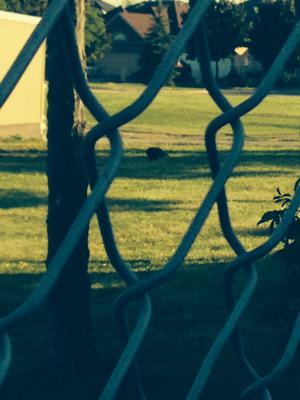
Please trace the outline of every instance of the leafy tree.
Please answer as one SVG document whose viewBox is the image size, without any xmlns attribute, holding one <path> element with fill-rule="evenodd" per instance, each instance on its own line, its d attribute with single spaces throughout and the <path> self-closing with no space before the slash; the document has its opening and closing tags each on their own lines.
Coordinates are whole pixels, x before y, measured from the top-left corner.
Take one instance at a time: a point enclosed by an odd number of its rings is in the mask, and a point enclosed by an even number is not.
<svg viewBox="0 0 300 400">
<path fill-rule="evenodd" d="M 156 17 L 152 28 L 149 32 L 145 40 L 145 44 L 142 52 L 140 58 L 139 63 L 140 69 L 138 73 L 138 77 L 143 83 L 147 84 L 151 79 L 153 75 L 155 70 L 158 66 L 169 48 L 173 40 L 173 37 L 166 30 L 160 18 Z M 175 70 L 168 79 L 167 84 L 172 84 L 176 74 Z"/>
<path fill-rule="evenodd" d="M 219 68 L 218 70 L 219 61 L 233 54 L 234 49 L 241 43 L 241 34 L 243 23 L 242 9 L 229 0 L 221 0 L 219 1 L 214 1 L 209 8 L 206 15 L 206 23 L 208 34 L 209 43 L 212 60 L 216 62 L 216 77 L 219 78 Z"/>
<path fill-rule="evenodd" d="M 5 0 L 0 0 L 0 10 L 6 10 L 7 8 L 6 9 L 6 4 Z"/>
<path fill-rule="evenodd" d="M 273 201 L 280 207 L 277 209 L 269 211 L 263 214 L 260 220 L 256 225 L 260 225 L 265 223 L 269 223 L 269 233 L 272 234 L 275 229 L 279 225 L 283 218 L 284 214 L 287 210 L 291 202 L 293 197 L 290 193 L 286 193 L 282 194 L 281 190 L 277 187 L 276 194 L 273 198 Z M 291 223 L 287 231 L 282 240 L 286 249 L 290 246 L 299 249 L 300 235 L 300 206 L 295 214 L 294 218 Z M 294 185 L 294 194 L 298 188 L 300 184 L 300 178 L 298 178 Z"/>
<path fill-rule="evenodd" d="M 284 248 L 279 250 L 275 253 L 276 257 L 284 267 L 284 276 L 280 275 L 280 280 L 277 285 L 277 291 L 280 287 L 280 294 L 278 298 L 274 298 L 274 301 L 263 310 L 262 317 L 272 325 L 280 322 L 280 326 L 286 325 L 288 327 L 292 327 L 299 311 L 299 302 L 300 256 L 300 209 L 299 206 L 282 240 L 284 244 Z M 290 205 L 291 201 L 299 187 L 300 183 L 299 177 L 294 184 L 294 191 L 293 195 L 286 192 L 282 192 L 278 187 L 273 200 L 277 207 L 264 213 L 259 221 L 256 225 L 269 224 L 269 234 L 271 235 L 281 222 Z M 296 357 L 299 361 L 299 352 Z"/>
<path fill-rule="evenodd" d="M 105 23 L 98 9 L 93 6 L 91 0 L 86 0 L 86 14 L 85 33 L 86 39 L 85 50 L 88 64 L 93 65 L 98 59 L 102 57 L 104 53 L 110 49 L 110 38 L 106 31 Z M 4 9 L 15 12 L 24 13 L 31 15 L 41 16 L 44 12 L 47 6 L 47 0 L 0 0 L 0 9 Z"/>
<path fill-rule="evenodd" d="M 30 15 L 34 15 L 38 16 L 42 15 L 45 10 L 47 6 L 47 0 L 38 0 L 40 1 L 32 0 L 3 0 L 6 4 L 6 8 L 9 12 L 10 11 L 29 14 Z"/>
<path fill-rule="evenodd" d="M 257 6 L 257 12 L 250 34 L 250 41 L 249 46 L 252 53 L 256 59 L 260 61 L 265 70 L 269 68 L 273 62 L 287 38 L 296 20 L 295 14 L 293 10 L 293 6 L 291 0 L 278 0 L 274 1 L 270 0 L 266 0 Z M 296 67 L 297 60 L 299 57 L 299 50 L 292 55 L 292 56 L 286 68 L 292 70 Z"/>
<path fill-rule="evenodd" d="M 245 30 L 243 25 L 243 21 L 245 18 L 245 9 L 229 0 L 221 0 L 217 1 L 213 1 L 207 11 L 205 19 L 209 43 L 211 57 L 216 63 L 216 77 L 219 78 L 219 61 L 233 54 L 235 47 L 244 42 Z M 189 45 L 188 51 L 190 58 L 194 59 L 196 57 L 196 53 L 193 42 L 192 40 Z"/>
<path fill-rule="evenodd" d="M 103 56 L 104 53 L 110 49 L 111 40 L 106 30 L 105 24 L 99 10 L 92 5 L 90 0 L 86 3 L 86 17 L 85 38 L 86 42 L 85 47 L 88 65 L 92 65 Z"/>
</svg>

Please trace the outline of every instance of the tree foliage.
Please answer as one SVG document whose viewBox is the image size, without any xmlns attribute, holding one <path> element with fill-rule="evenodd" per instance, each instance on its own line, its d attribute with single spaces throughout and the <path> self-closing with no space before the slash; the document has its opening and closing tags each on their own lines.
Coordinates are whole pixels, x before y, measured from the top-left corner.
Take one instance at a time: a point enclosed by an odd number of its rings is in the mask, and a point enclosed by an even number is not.
<svg viewBox="0 0 300 400">
<path fill-rule="evenodd" d="M 5 0 L 0 0 L 0 10 L 6 10 L 7 9 Z"/>
<path fill-rule="evenodd" d="M 104 21 L 98 9 L 95 8 L 89 0 L 86 5 L 86 24 L 85 33 L 86 47 L 85 47 L 88 64 L 92 65 L 103 56 L 104 53 L 110 49 L 111 39 L 108 33 L 107 33 Z"/>
<path fill-rule="evenodd" d="M 86 55 L 88 64 L 93 65 L 110 47 L 110 38 L 106 31 L 106 28 L 102 17 L 98 9 L 93 6 L 91 0 L 87 0 L 86 7 L 86 27 L 85 31 L 86 39 Z M 30 15 L 41 16 L 47 7 L 47 0 L 0 0 L 0 9 L 10 11 L 21 13 L 25 13 Z"/>
<path fill-rule="evenodd" d="M 244 24 L 245 14 L 245 7 L 236 4 L 229 0 L 220 0 L 218 1 L 213 1 L 206 13 L 205 20 L 209 44 L 210 52 L 212 60 L 216 62 L 216 68 L 218 65 L 219 61 L 233 54 L 235 47 L 243 43 L 246 35 Z M 191 41 L 188 47 L 188 53 L 190 58 L 195 59 L 197 55 L 196 54 L 195 42 Z"/>
<path fill-rule="evenodd" d="M 141 81 L 146 84 L 148 83 L 153 75 L 155 70 L 158 66 L 169 48 L 173 40 L 173 36 L 168 33 L 165 28 L 159 17 L 156 17 L 152 28 L 149 32 L 145 40 L 145 44 L 142 52 L 140 58 L 139 62 L 140 70 L 138 74 Z M 167 84 L 172 84 L 176 74 L 175 70 L 168 79 Z"/>
<path fill-rule="evenodd" d="M 260 61 L 264 69 L 268 69 L 278 54 L 281 48 L 286 40 L 294 25 L 296 20 L 295 14 L 293 8 L 292 0 L 266 0 L 258 5 L 256 15 L 250 34 L 250 41 L 249 46 L 252 53 L 256 59 Z M 288 69 L 294 69 L 296 62 L 299 57 L 299 51 L 293 54 L 287 66 Z"/>
<path fill-rule="evenodd" d="M 265 223 L 269 223 L 269 230 L 270 236 L 281 222 L 285 213 L 288 209 L 293 197 L 290 193 L 284 193 L 282 194 L 281 190 L 277 187 L 276 194 L 273 198 L 274 203 L 280 207 L 277 209 L 265 212 L 262 216 L 256 225 L 260 225 Z M 300 208 L 298 207 L 294 217 L 287 231 L 283 237 L 282 240 L 286 248 L 292 244 L 299 244 L 300 236 Z M 300 178 L 298 178 L 294 185 L 294 194 L 295 194 L 300 184 Z"/>
<path fill-rule="evenodd" d="M 209 43 L 212 60 L 217 62 L 231 55 L 236 47 L 242 42 L 241 31 L 242 33 L 243 19 L 243 9 L 239 7 L 229 0 L 222 0 L 218 1 L 214 1 L 209 8 L 206 14 L 206 27 L 207 27 Z"/>
<path fill-rule="evenodd" d="M 42 15 L 45 10 L 47 6 L 47 0 L 38 0 L 40 1 L 32 0 L 2 0 L 3 3 L 6 3 L 6 10 L 21 13 L 25 13 L 31 15 L 39 16 Z"/>
</svg>

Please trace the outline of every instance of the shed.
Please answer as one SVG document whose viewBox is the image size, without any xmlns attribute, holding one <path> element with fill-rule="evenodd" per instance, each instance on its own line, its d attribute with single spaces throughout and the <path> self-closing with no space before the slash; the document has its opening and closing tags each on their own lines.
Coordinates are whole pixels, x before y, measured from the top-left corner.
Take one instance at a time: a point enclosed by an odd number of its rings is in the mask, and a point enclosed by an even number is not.
<svg viewBox="0 0 300 400">
<path fill-rule="evenodd" d="M 45 67 L 45 43 L 43 43 L 6 102 L 0 110 L 0 136 L 18 135 L 28 137 L 39 137 L 43 133 L 44 97 Z M 40 18 L 11 12 L 0 11 L 0 81 L 1 81 L 40 20 Z"/>
</svg>

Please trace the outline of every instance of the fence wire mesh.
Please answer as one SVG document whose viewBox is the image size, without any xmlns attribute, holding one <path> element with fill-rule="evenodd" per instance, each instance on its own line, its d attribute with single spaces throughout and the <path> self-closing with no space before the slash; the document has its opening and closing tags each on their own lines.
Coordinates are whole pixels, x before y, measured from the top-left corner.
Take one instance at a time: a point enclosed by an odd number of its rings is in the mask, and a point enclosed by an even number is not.
<svg viewBox="0 0 300 400">
<path fill-rule="evenodd" d="M 41 44 L 60 18 L 61 38 L 68 58 L 74 86 L 85 105 L 98 122 L 87 134 L 84 143 L 86 165 L 92 191 L 82 208 L 36 289 L 20 307 L 0 319 L 0 385 L 5 379 L 10 364 L 11 347 L 7 331 L 33 313 L 45 300 L 63 270 L 66 263 L 93 215 L 97 215 L 101 235 L 109 260 L 127 286 L 119 296 L 116 305 L 116 317 L 124 349 L 112 373 L 99 398 L 103 400 L 114 399 L 125 377 L 129 375 L 134 386 L 135 399 L 146 399 L 139 375 L 139 367 L 136 358 L 151 318 L 150 291 L 166 282 L 184 260 L 205 222 L 214 204 L 218 206 L 220 226 L 224 236 L 236 255 L 235 259 L 226 266 L 224 283 L 229 312 L 227 319 L 201 365 L 187 396 L 188 400 L 200 399 L 209 376 L 229 338 L 233 338 L 238 358 L 253 382 L 240 394 L 240 399 L 273 399 L 267 387 L 286 370 L 294 356 L 300 339 L 300 313 L 297 318 L 282 356 L 277 365 L 266 376 L 260 376 L 248 360 L 243 350 L 243 339 L 239 326 L 239 321 L 253 295 L 257 284 L 256 261 L 272 250 L 284 236 L 300 203 L 300 188 L 296 193 L 278 227 L 265 243 L 247 252 L 240 242 L 231 224 L 225 186 L 243 150 L 244 132 L 240 117 L 252 110 L 266 97 L 300 40 L 300 20 L 295 26 L 270 69 L 257 89 L 248 99 L 233 107 L 220 90 L 211 72 L 209 49 L 204 21 L 204 14 L 212 0 L 197 0 L 182 29 L 154 74 L 149 84 L 139 98 L 126 108 L 114 115 L 109 115 L 91 92 L 82 69 L 74 32 L 74 26 L 69 7 L 70 0 L 52 0 L 40 23 L 34 31 L 0 85 L 0 108 L 4 104 Z M 206 89 L 222 113 L 211 121 L 205 132 L 207 154 L 212 176 L 212 183 L 174 254 L 162 268 L 141 281 L 120 254 L 115 239 L 105 196 L 118 171 L 123 151 L 121 136 L 118 130 L 121 126 L 140 115 L 151 103 L 166 81 L 173 67 L 193 34 L 197 44 L 198 57 Z M 221 128 L 229 124 L 232 128 L 233 136 L 231 148 L 225 161 L 220 165 L 216 143 L 217 134 Z M 103 172 L 98 172 L 96 164 L 95 145 L 103 137 L 109 138 L 110 154 Z M 241 269 L 245 270 L 247 277 L 245 285 L 239 298 L 235 300 L 233 294 L 233 276 Z M 138 317 L 132 332 L 127 328 L 126 309 L 133 300 L 139 303 Z"/>
</svg>

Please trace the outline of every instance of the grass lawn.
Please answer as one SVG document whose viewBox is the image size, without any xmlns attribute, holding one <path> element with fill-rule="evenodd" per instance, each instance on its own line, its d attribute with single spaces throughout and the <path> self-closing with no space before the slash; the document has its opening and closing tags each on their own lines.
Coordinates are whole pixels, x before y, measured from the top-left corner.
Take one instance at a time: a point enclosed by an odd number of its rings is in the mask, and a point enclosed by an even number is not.
<svg viewBox="0 0 300 400">
<path fill-rule="evenodd" d="M 125 153 L 119 173 L 108 194 L 111 215 L 121 253 L 142 277 L 161 267 L 174 252 L 211 182 L 204 147 L 204 130 L 208 123 L 218 112 L 207 94 L 199 90 L 166 88 L 143 115 L 122 128 Z M 167 284 L 153 292 L 153 320 L 140 354 L 143 378 L 149 399 L 183 399 L 186 394 L 205 355 L 226 317 L 222 284 L 224 264 L 233 258 L 233 254 L 220 233 L 216 210 L 214 209 L 180 270 Z M 0 249 L 0 310 L 2 316 L 26 299 L 43 274 L 47 246 L 45 224 L 47 200 L 47 181 L 45 173 L 46 145 L 42 141 L 19 140 L 0 139 L 0 163 L 1 235 L 2 245 Z M 277 187 L 289 193 L 299 172 L 300 162 L 298 145 L 300 137 L 300 97 L 274 94 L 243 120 L 246 132 L 245 151 L 227 186 L 230 209 L 233 225 L 246 248 L 251 249 L 266 240 L 267 232 L 255 225 L 262 214 L 273 207 L 272 198 Z M 259 262 L 260 282 L 255 296 L 243 321 L 247 352 L 261 374 L 266 373 L 279 358 L 289 336 L 289 329 L 282 321 L 283 316 L 279 306 L 288 283 L 285 270 L 276 257 L 270 256 Z M 93 219 L 90 232 L 92 299 L 92 306 L 100 363 L 99 369 L 91 376 L 82 380 L 80 389 L 76 386 L 72 398 L 96 399 L 120 353 L 115 324 L 113 320 L 113 301 L 123 286 L 109 264 Z M 52 373 L 46 368 L 48 323 L 46 312 L 43 308 L 26 322 L 11 331 L 14 354 L 13 364 L 6 384 L 3 389 L 1 400 L 70 398 L 71 387 L 60 393 L 47 378 Z M 235 359 L 231 347 L 227 346 L 207 386 L 204 400 L 235 399 L 239 389 L 248 382 Z M 141 93 L 141 85 L 94 85 L 95 93 L 103 102 L 109 112 L 114 113 L 128 105 Z M 300 386 L 297 380 L 298 368 L 294 366 L 281 381 L 272 386 L 275 400 L 300 398 Z M 150 146 L 159 146 L 168 152 L 169 157 L 153 162 L 146 159 L 145 150 Z M 224 158 L 231 144 L 231 128 L 225 127 L 219 135 L 218 145 Z M 107 144 L 104 140 L 98 147 L 100 168 L 108 155 Z M 228 96 L 234 105 L 243 101 L 248 95 L 232 92 Z M 243 280 L 241 276 L 237 280 L 237 292 L 242 286 Z M 269 317 L 265 319 L 264 310 L 268 310 Z M 89 125 L 93 123 L 92 118 L 88 116 Z"/>
</svg>

